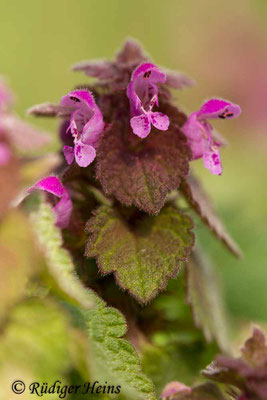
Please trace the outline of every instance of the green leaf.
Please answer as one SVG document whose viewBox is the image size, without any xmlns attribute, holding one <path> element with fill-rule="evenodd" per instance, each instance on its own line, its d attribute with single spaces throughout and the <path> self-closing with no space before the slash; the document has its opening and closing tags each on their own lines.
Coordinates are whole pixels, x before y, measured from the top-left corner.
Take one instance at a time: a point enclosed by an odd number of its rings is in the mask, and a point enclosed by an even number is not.
<svg viewBox="0 0 267 400">
<path fill-rule="evenodd" d="M 223 225 L 219 218 L 216 214 L 210 199 L 201 186 L 199 181 L 192 175 L 183 180 L 180 189 L 189 204 L 206 225 L 207 225 L 216 236 L 235 256 L 240 257 L 243 255 L 239 247 L 230 236 L 226 229 Z"/>
<path fill-rule="evenodd" d="M 186 265 L 187 275 L 187 299 L 192 308 L 196 326 L 201 327 L 205 336 L 208 341 L 215 340 L 222 350 L 229 350 L 227 338 L 227 323 L 221 297 L 221 293 L 217 278 L 209 262 L 197 248 L 192 254 L 190 262 Z"/>
<path fill-rule="evenodd" d="M 115 385 L 120 385 L 122 393 L 133 399 L 145 399 L 150 400 L 155 399 L 154 391 L 154 387 L 150 379 L 145 376 L 141 371 L 140 362 L 133 346 L 127 341 L 121 338 L 126 332 L 127 328 L 124 317 L 114 308 L 105 307 L 85 314 L 89 331 L 90 343 L 90 370 L 95 379 L 102 379 Z"/>
<path fill-rule="evenodd" d="M 54 224 L 55 220 L 54 214 L 51 208 L 48 204 L 42 202 L 38 212 L 32 215 L 32 220 L 37 239 L 44 253 L 49 272 L 63 293 L 78 303 L 86 308 L 90 308 L 94 307 L 102 302 L 94 292 L 85 288 L 82 284 L 75 272 L 75 267 L 68 251 L 62 247 L 63 243 L 61 234 Z"/>
<path fill-rule="evenodd" d="M 167 195 L 169 192 L 178 188 L 181 182 L 182 177 L 186 176 L 189 171 L 189 161 L 191 157 L 191 151 L 182 132 L 177 125 L 171 124 L 169 130 L 165 132 L 153 130 L 146 139 L 140 139 L 130 130 L 128 125 L 117 122 L 111 125 L 104 133 L 98 147 L 97 168 L 97 177 L 100 181 L 106 194 L 115 196 L 120 202 L 128 206 L 133 205 L 150 214 L 157 214 L 163 206 Z M 178 109 L 175 113 L 179 114 Z"/>
<path fill-rule="evenodd" d="M 115 209 L 103 205 L 96 211 L 94 216 L 87 222 L 86 230 L 89 235 L 86 251 L 87 257 L 97 257 L 100 270 L 104 274 L 114 273 L 117 283 L 125 290 L 129 291 L 139 302 L 144 303 L 155 297 L 159 290 L 164 288 L 169 278 L 176 276 L 181 262 L 186 260 L 194 243 L 193 225 L 191 219 L 174 208 L 169 206 L 163 209 L 159 215 L 154 217 L 145 216 L 137 222 L 135 227 L 130 226 L 120 213 Z"/>
<path fill-rule="evenodd" d="M 133 346 L 121 337 L 126 333 L 127 327 L 125 319 L 121 313 L 113 308 L 106 307 L 104 302 L 90 289 L 85 288 L 81 283 L 75 273 L 75 268 L 69 253 L 62 246 L 62 240 L 60 232 L 54 225 L 54 215 L 51 207 L 47 204 L 41 204 L 40 211 L 33 216 L 33 220 L 36 234 L 45 253 L 48 266 L 50 272 L 63 292 L 70 298 L 76 301 L 75 307 L 71 308 L 78 318 L 83 320 L 83 324 L 87 329 L 89 347 L 88 356 L 91 365 L 90 369 L 96 380 L 104 379 L 109 381 L 113 385 L 116 381 L 121 387 L 121 391 L 127 394 L 128 398 L 151 400 L 155 399 L 153 383 L 141 372 L 140 363 L 136 352 Z"/>
</svg>

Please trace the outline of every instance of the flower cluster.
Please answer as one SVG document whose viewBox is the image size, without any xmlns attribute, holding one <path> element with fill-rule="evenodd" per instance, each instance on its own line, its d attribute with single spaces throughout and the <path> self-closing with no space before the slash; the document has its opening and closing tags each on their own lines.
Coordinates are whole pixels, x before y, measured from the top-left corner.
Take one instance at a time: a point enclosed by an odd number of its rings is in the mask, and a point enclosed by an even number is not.
<svg viewBox="0 0 267 400">
<path fill-rule="evenodd" d="M 150 135 L 157 135 L 158 131 L 168 132 L 172 124 L 176 124 L 175 118 L 170 111 L 170 105 L 163 111 L 162 106 L 170 101 L 172 95 L 167 87 L 178 88 L 192 85 L 192 81 L 183 75 L 164 70 L 153 64 L 143 52 L 138 44 L 129 40 L 114 61 L 101 61 L 77 64 L 74 69 L 84 71 L 87 75 L 98 78 L 98 83 L 92 87 L 73 90 L 62 98 L 59 105 L 46 104 L 33 107 L 30 112 L 39 115 L 52 115 L 64 118 L 61 128 L 61 138 L 64 144 L 63 153 L 68 165 L 75 163 L 84 168 L 93 163 L 98 153 L 99 143 L 102 137 L 108 137 L 110 126 L 116 121 L 123 121 L 125 128 L 125 135 L 133 134 L 142 139 L 146 138 Z M 217 140 L 209 120 L 218 118 L 223 119 L 237 117 L 241 111 L 239 106 L 230 102 L 215 98 L 204 103 L 199 111 L 194 112 L 179 126 L 186 138 L 188 147 L 192 153 L 191 160 L 202 158 L 205 166 L 212 174 L 221 175 L 222 167 L 219 149 L 223 143 Z M 42 189 L 45 190 L 47 182 L 47 191 L 51 192 L 49 180 L 43 182 Z M 56 190 L 55 195 L 61 198 Z M 57 224 L 61 225 L 61 218 Z M 40 184 L 35 187 L 40 189 Z M 62 183 L 58 182 L 59 188 Z M 168 162 L 167 158 L 164 162 Z"/>
<path fill-rule="evenodd" d="M 130 113 L 131 111 L 130 123 L 133 133 L 141 138 L 145 138 L 151 133 L 151 124 L 157 129 L 163 131 L 168 130 L 170 120 L 168 116 L 161 112 L 153 111 L 155 106 L 159 107 L 159 85 L 166 84 L 167 74 L 152 63 L 146 62 L 138 66 L 133 72 L 127 87 L 127 94 L 130 104 Z M 77 90 L 63 97 L 61 101 L 61 105 L 70 107 L 74 109 L 71 115 L 69 128 L 74 139 L 74 150 L 67 146 L 64 147 L 63 152 L 69 165 L 73 160 L 75 155 L 76 162 L 81 166 L 86 167 L 95 159 L 97 143 L 101 132 L 104 128 L 103 117 L 90 92 L 82 90 Z M 213 139 L 212 131 L 212 127 L 208 120 L 219 118 L 223 119 L 228 118 L 234 118 L 240 115 L 241 110 L 238 105 L 219 99 L 211 99 L 203 104 L 199 111 L 193 112 L 189 117 L 183 128 L 183 130 L 186 135 L 193 154 L 193 160 L 203 158 L 204 166 L 210 170 L 212 174 L 219 175 L 222 173 L 222 168 L 219 151 L 221 143 Z M 106 65 L 105 71 L 112 70 L 111 66 Z M 107 72 L 104 76 L 111 78 Z M 179 86 L 176 79 L 176 87 L 180 87 Z M 170 75 L 167 83 L 170 82 Z M 95 71 L 93 75 L 97 75 Z"/>
</svg>

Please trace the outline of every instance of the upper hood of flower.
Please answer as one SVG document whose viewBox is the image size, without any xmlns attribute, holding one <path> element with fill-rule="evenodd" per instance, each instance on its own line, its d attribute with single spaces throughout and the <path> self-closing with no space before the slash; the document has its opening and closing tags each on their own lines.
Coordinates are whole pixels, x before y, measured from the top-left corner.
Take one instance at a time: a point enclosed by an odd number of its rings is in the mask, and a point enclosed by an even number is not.
<svg viewBox="0 0 267 400">
<path fill-rule="evenodd" d="M 131 110 L 134 115 L 138 115 L 143 111 L 150 111 L 155 103 L 158 105 L 158 84 L 164 83 L 166 79 L 166 76 L 156 65 L 149 63 L 142 64 L 133 72 L 132 77 L 127 89 L 127 95 L 130 101 L 131 105 Z"/>
<path fill-rule="evenodd" d="M 57 204 L 53 209 L 57 217 L 56 221 L 56 225 L 60 228 L 65 228 L 68 226 L 72 210 L 72 202 L 68 192 L 66 188 L 62 184 L 60 180 L 55 176 L 50 176 L 43 178 L 36 183 L 28 189 L 29 194 L 30 193 L 35 190 L 41 190 L 52 194 L 60 199 L 60 200 Z"/>
<path fill-rule="evenodd" d="M 220 99 L 210 99 L 210 100 L 204 103 L 200 109 L 197 114 L 199 119 L 215 119 L 219 118 L 223 119 L 227 118 L 234 118 L 238 117 L 241 113 L 241 109 L 239 105 Z"/>
</svg>

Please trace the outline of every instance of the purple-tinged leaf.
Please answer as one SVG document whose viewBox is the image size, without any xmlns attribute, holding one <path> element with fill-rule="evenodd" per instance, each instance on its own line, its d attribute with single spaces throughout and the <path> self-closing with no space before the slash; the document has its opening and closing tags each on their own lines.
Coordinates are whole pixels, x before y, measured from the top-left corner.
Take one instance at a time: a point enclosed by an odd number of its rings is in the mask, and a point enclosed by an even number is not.
<svg viewBox="0 0 267 400">
<path fill-rule="evenodd" d="M 238 370 L 246 367 L 241 359 L 231 359 L 227 357 L 223 356 L 218 356 L 215 361 L 206 367 L 201 373 L 207 378 L 218 382 L 227 384 L 232 385 L 240 389 L 245 389 L 245 382 L 243 378 L 239 374 Z"/>
<path fill-rule="evenodd" d="M 1 127 L 6 135 L 10 140 L 10 142 L 20 150 L 34 150 L 49 144 L 51 141 L 51 136 L 46 132 L 42 131 L 36 127 L 30 124 L 11 114 L 5 114 L 0 117 L 1 122 L 0 123 Z"/>
<path fill-rule="evenodd" d="M 34 106 L 29 109 L 28 109 L 27 113 L 31 115 L 31 114 L 36 116 L 47 117 L 52 117 L 59 116 L 66 117 L 70 116 L 74 108 L 70 107 L 65 107 L 61 105 L 57 104 L 47 103 L 43 103 Z"/>
<path fill-rule="evenodd" d="M 133 39 L 129 39 L 125 41 L 125 42 L 122 49 L 118 52 L 116 56 L 116 60 L 118 63 L 125 64 L 139 64 L 145 61 L 149 58 L 148 57 L 144 52 L 144 51 L 140 43 Z"/>
<path fill-rule="evenodd" d="M 102 60 L 86 61 L 78 63 L 73 66 L 73 71 L 83 71 L 87 75 L 98 79 L 102 84 L 110 86 L 111 89 L 118 90 L 122 90 L 126 88 L 129 82 L 131 74 L 134 68 L 136 68 L 139 64 L 148 60 L 147 56 L 143 52 L 142 48 L 139 43 L 132 40 L 127 40 L 124 44 L 122 50 L 117 55 L 113 61 Z"/>
<path fill-rule="evenodd" d="M 234 358 L 226 356 L 218 356 L 215 361 L 211 364 L 202 372 L 207 378 L 223 383 L 235 386 L 241 390 L 242 394 L 241 398 L 249 400 L 266 400 L 267 396 L 267 347 L 265 337 L 261 330 L 258 328 L 254 328 L 252 337 L 247 340 L 241 350 L 241 358 Z"/>
<path fill-rule="evenodd" d="M 253 331 L 253 335 L 251 338 L 247 339 L 244 345 L 241 349 L 242 357 L 246 362 L 252 366 L 257 367 L 262 367 L 267 366 L 267 346 L 266 339 L 263 333 L 259 328 L 255 327 Z"/>
<path fill-rule="evenodd" d="M 171 125 L 167 132 L 152 131 L 147 139 L 140 139 L 131 133 L 128 126 L 123 127 L 121 123 L 115 122 L 102 134 L 97 151 L 97 177 L 100 181 L 104 190 L 107 195 L 112 195 L 117 198 L 120 202 L 128 206 L 135 204 L 140 209 L 150 214 L 157 214 L 164 204 L 166 197 L 169 192 L 178 188 L 183 177 L 187 175 L 189 171 L 189 161 L 191 158 L 191 152 L 184 136 L 177 126 Z"/>
<path fill-rule="evenodd" d="M 169 278 L 176 276 L 181 262 L 186 260 L 194 243 L 193 225 L 191 219 L 172 207 L 165 207 L 157 217 L 143 216 L 134 227 L 118 211 L 107 206 L 101 206 L 87 223 L 86 228 L 89 238 L 86 249 L 86 257 L 96 257 L 99 268 L 103 274 L 109 274 L 113 272 L 118 285 L 131 294 L 141 303 L 146 303 L 165 287 Z"/>
<path fill-rule="evenodd" d="M 166 75 L 166 85 L 172 88 L 177 89 L 182 89 L 185 87 L 190 87 L 194 86 L 195 82 L 190 78 L 186 75 L 175 71 L 164 70 L 164 71 Z"/>
<path fill-rule="evenodd" d="M 71 68 L 75 71 L 81 71 L 85 73 L 86 75 L 97 78 L 101 80 L 103 80 L 112 79 L 113 75 L 117 72 L 114 70 L 114 66 L 112 62 L 108 61 L 100 60 L 96 60 L 94 61 L 83 61 L 76 64 Z"/>
<path fill-rule="evenodd" d="M 193 175 L 191 175 L 182 181 L 180 189 L 189 204 L 194 210 L 202 220 L 211 230 L 226 246 L 235 256 L 240 257 L 243 255 L 240 249 L 230 236 L 225 228 L 219 218 L 214 211 L 211 201 L 208 196 L 204 191 L 200 184 Z"/>
</svg>

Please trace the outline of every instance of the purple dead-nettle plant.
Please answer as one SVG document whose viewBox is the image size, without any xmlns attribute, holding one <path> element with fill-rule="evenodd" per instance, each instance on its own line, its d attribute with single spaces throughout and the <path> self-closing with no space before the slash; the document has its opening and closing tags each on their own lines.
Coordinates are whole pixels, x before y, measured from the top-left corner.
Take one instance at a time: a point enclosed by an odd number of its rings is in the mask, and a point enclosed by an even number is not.
<svg viewBox="0 0 267 400">
<path fill-rule="evenodd" d="M 136 306 L 132 316 L 129 310 L 133 310 L 131 296 L 140 304 L 146 304 L 165 288 L 170 278 L 175 278 L 180 270 L 181 288 L 186 286 L 186 300 L 193 309 L 192 318 L 198 328 L 202 328 L 206 339 L 216 341 L 220 348 L 226 349 L 219 306 L 219 291 L 213 287 L 215 281 L 200 249 L 195 245 L 194 224 L 195 214 L 234 255 L 240 256 L 241 252 L 229 235 L 215 212 L 210 200 L 199 182 L 189 170 L 195 159 L 203 158 L 204 165 L 215 175 L 220 175 L 222 171 L 219 149 L 223 142 L 214 131 L 209 121 L 213 119 L 233 119 L 241 113 L 240 107 L 231 102 L 215 98 L 204 103 L 199 111 L 192 113 L 189 117 L 175 104 L 171 90 L 192 86 L 193 81 L 182 74 L 169 71 L 153 63 L 138 43 L 129 39 L 113 61 L 82 62 L 73 68 L 95 79 L 72 90 L 56 104 L 47 103 L 35 106 L 29 112 L 38 116 L 54 116 L 61 119 L 59 133 L 62 145 L 60 149 L 61 163 L 53 174 L 39 181 L 28 190 L 38 189 L 47 192 L 46 200 L 52 204 L 56 225 L 63 230 L 64 247 L 68 249 L 73 257 L 75 268 L 88 289 L 92 288 L 110 304 L 115 304 L 137 324 L 141 317 L 141 309 Z M 180 395 L 191 396 L 191 388 L 179 383 L 179 376 L 173 376 L 173 382 L 163 391 L 162 398 Z M 155 319 L 165 324 L 164 317 L 154 308 Z M 129 332 L 138 348 L 138 336 Z M 117 285 L 127 293 L 114 289 L 113 276 Z M 189 206 L 185 212 L 181 199 L 185 200 Z M 101 347 L 104 341 L 98 330 L 96 337 L 101 337 Z M 132 384 L 139 387 L 135 380 L 129 378 Z M 103 336 L 109 331 L 104 327 Z M 106 321 L 101 313 L 100 321 Z M 155 322 L 151 321 L 151 332 Z M 99 270 L 100 275 L 91 271 Z M 121 332 L 125 333 L 125 323 Z"/>
<path fill-rule="evenodd" d="M 209 120 L 237 117 L 241 111 L 238 105 L 219 99 L 212 99 L 204 103 L 200 110 L 187 117 L 174 103 L 168 86 L 178 88 L 192 85 L 192 81 L 181 74 L 168 71 L 155 65 L 136 42 L 128 40 L 114 61 L 97 61 L 79 64 L 73 68 L 97 79 L 96 83 L 73 90 L 63 97 L 58 105 L 46 104 L 33 107 L 30 112 L 37 115 L 61 117 L 60 136 L 64 144 L 62 150 L 65 160 L 57 171 L 60 193 L 64 190 L 71 192 L 72 200 L 68 197 L 66 214 L 63 223 L 57 214 L 57 225 L 66 228 L 68 224 L 72 201 L 78 225 L 82 226 L 93 212 L 86 224 L 88 239 L 85 256 L 97 258 L 100 271 L 104 274 L 113 273 L 118 284 L 133 295 L 139 302 L 146 303 L 164 288 L 169 278 L 176 276 L 181 262 L 187 260 L 194 244 L 193 223 L 191 218 L 183 213 L 178 205 L 179 191 L 204 221 L 231 250 L 238 252 L 217 220 L 206 198 L 202 195 L 200 186 L 193 177 L 189 177 L 190 163 L 201 156 L 205 165 L 214 174 L 220 175 L 222 171 L 219 150 L 221 144 L 214 136 Z M 50 181 L 45 180 L 33 187 L 50 191 Z M 108 201 L 109 206 L 100 204 L 95 195 L 97 190 Z M 53 194 L 62 198 L 59 204 L 65 205 L 66 196 L 62 197 L 56 189 Z M 85 213 L 81 211 L 81 201 L 94 207 L 88 207 Z M 141 263 L 143 274 L 137 272 L 138 259 Z M 106 250 L 113 255 L 107 259 L 104 255 Z M 168 196 L 171 191 L 177 195 Z M 104 228 L 109 223 L 109 229 Z"/>
</svg>

